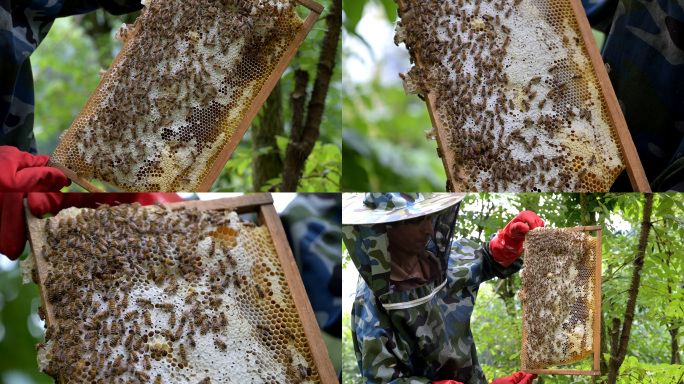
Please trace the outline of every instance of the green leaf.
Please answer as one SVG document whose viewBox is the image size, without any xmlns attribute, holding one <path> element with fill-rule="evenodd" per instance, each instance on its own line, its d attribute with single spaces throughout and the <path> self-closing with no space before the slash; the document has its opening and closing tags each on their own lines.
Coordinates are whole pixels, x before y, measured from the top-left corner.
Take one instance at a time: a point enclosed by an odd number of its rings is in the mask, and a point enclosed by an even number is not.
<svg viewBox="0 0 684 384">
<path fill-rule="evenodd" d="M 347 0 L 342 2 L 342 6 L 344 13 L 344 26 L 346 30 L 350 33 L 355 32 L 356 27 L 362 17 L 364 8 L 368 0 Z"/>
</svg>

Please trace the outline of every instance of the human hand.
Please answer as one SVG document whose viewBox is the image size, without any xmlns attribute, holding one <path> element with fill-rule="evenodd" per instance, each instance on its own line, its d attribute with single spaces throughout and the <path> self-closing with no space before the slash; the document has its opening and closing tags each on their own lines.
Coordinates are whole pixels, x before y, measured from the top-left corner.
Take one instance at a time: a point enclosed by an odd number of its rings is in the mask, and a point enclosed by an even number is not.
<svg viewBox="0 0 684 384">
<path fill-rule="evenodd" d="M 71 183 L 67 177 L 59 170 L 55 168 L 45 166 L 49 159 L 47 155 L 39 155 L 35 156 L 26 152 L 23 152 L 14 147 L 8 146 L 0 146 L 0 163 L 2 166 L 0 169 L 0 192 L 57 192 L 62 188 L 67 186 Z"/>
<path fill-rule="evenodd" d="M 500 378 L 494 380 L 491 384 L 529 384 L 533 382 L 533 380 L 537 378 L 537 374 L 531 374 L 520 371 L 508 377 Z"/>
<path fill-rule="evenodd" d="M 506 268 L 511 265 L 514 260 L 521 256 L 523 251 L 523 243 L 525 238 L 525 234 L 530 230 L 535 228 L 544 226 L 544 222 L 534 211 L 523 211 L 516 216 L 504 229 L 499 229 L 495 238 L 490 243 L 490 250 L 495 260 Z"/>
<path fill-rule="evenodd" d="M 26 195 L 28 207 L 35 216 L 40 217 L 48 213 L 56 214 L 61 210 L 68 207 L 95 208 L 103 204 L 107 204 L 111 206 L 126 203 L 138 202 L 142 205 L 149 205 L 157 201 L 165 203 L 183 201 L 176 193 L 126 193 L 122 194 L 110 193 L 91 194 L 87 193 L 31 193 L 27 194 L 19 192 L 14 193 L 0 193 L 0 253 L 4 254 L 12 260 L 17 259 L 21 254 L 27 241 L 26 230 L 26 225 L 23 206 L 23 200 Z"/>
</svg>

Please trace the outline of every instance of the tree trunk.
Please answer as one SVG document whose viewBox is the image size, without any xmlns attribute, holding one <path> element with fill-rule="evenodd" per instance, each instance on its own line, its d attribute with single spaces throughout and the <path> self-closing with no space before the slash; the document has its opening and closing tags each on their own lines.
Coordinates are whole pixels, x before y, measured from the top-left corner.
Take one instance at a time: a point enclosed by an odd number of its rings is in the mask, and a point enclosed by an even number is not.
<svg viewBox="0 0 684 384">
<path fill-rule="evenodd" d="M 277 143 L 276 136 L 280 135 L 284 135 L 284 127 L 282 97 L 282 89 L 281 82 L 278 81 L 275 87 L 267 99 L 258 116 L 258 124 L 253 124 L 252 131 L 252 151 L 255 152 L 262 148 L 273 148 L 268 154 L 261 155 L 253 158 L 252 163 L 252 186 L 254 192 L 261 191 L 261 187 L 265 185 L 268 180 L 278 177 L 282 171 L 283 164 L 280 156 L 277 152 Z"/>
<path fill-rule="evenodd" d="M 640 283 L 640 271 L 643 269 L 645 252 L 648 241 L 649 232 L 652 225 L 651 220 L 651 216 L 653 196 L 650 192 L 645 195 L 645 201 L 639 241 L 636 256 L 634 262 L 634 268 L 629 293 L 629 297 L 624 317 L 623 325 L 618 343 L 617 334 L 620 327 L 618 318 L 613 320 L 614 325 L 612 332 L 615 332 L 613 336 L 613 343 L 620 345 L 611 345 L 611 356 L 609 362 L 609 367 L 607 384 L 615 384 L 616 382 L 620 367 L 626 356 L 635 309 Z"/>
<path fill-rule="evenodd" d="M 682 363 L 681 357 L 679 353 L 679 347 L 677 339 L 677 336 L 679 332 L 679 328 L 674 328 L 676 329 L 669 330 L 669 331 L 671 338 L 671 364 L 676 364 L 681 365 Z"/>
<path fill-rule="evenodd" d="M 318 138 L 325 105 L 325 101 L 334 69 L 338 43 L 341 35 L 342 19 L 342 11 L 341 0 L 333 0 L 330 12 L 327 17 L 327 30 L 323 39 L 317 70 L 316 77 L 308 107 L 306 120 L 304 124 L 294 121 L 294 112 L 292 128 L 290 135 L 290 142 L 287 148 L 283 173 L 282 192 L 295 192 L 303 172 L 306 159 L 311 153 Z"/>
</svg>

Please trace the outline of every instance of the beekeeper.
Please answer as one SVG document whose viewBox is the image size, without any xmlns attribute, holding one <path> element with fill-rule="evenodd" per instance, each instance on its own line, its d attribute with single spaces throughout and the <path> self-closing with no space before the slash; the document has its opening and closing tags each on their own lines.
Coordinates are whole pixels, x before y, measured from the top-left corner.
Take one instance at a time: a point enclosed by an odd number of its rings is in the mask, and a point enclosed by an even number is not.
<svg viewBox="0 0 684 384">
<path fill-rule="evenodd" d="M 366 383 L 402 383 L 479 384 L 488 382 L 479 364 L 470 324 L 470 320 L 480 284 L 495 277 L 507 278 L 521 269 L 524 236 L 530 230 L 544 225 L 544 221 L 531 211 L 523 211 L 485 244 L 480 245 L 468 240 L 452 241 L 453 234 L 463 194 L 383 193 L 345 194 L 343 200 L 343 240 L 361 277 L 352 311 L 352 338 L 360 370 Z M 537 376 L 519 372 L 511 376 L 494 380 L 496 384 L 530 384 Z"/>
</svg>

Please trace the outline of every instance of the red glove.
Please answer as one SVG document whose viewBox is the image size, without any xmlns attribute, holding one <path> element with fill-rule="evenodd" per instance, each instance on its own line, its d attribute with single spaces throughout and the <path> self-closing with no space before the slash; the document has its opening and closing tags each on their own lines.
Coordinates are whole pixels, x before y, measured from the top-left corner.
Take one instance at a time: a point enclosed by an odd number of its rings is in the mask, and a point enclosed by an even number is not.
<svg viewBox="0 0 684 384">
<path fill-rule="evenodd" d="M 533 382 L 533 380 L 537 378 L 537 374 L 531 374 L 520 371 L 508 377 L 503 378 L 499 378 L 495 380 L 489 384 L 529 384 Z"/>
<path fill-rule="evenodd" d="M 11 146 L 0 146 L 0 192 L 55 192 L 71 184 L 70 180 L 59 170 L 55 168 L 45 166 L 50 157 L 43 155 L 39 155 L 35 156 Z"/>
<path fill-rule="evenodd" d="M 436 384 L 464 384 L 462 383 L 457 381 L 451 380 L 444 380 L 440 381 L 434 381 L 431 383 Z"/>
<path fill-rule="evenodd" d="M 544 222 L 535 212 L 529 211 L 523 211 L 516 216 L 504 229 L 499 229 L 495 238 L 490 241 L 490 250 L 494 258 L 497 262 L 505 267 L 510 266 L 514 260 L 520 257 L 523 251 L 523 243 L 525 238 L 525 234 L 530 230 L 535 228 L 544 226 Z"/>
<path fill-rule="evenodd" d="M 41 217 L 47 213 L 57 214 L 60 210 L 68 207 L 95 208 L 103 204 L 107 204 L 111 206 L 126 203 L 138 202 L 143 205 L 151 205 L 154 201 L 167 202 L 176 202 L 184 200 L 174 193 L 101 193 L 97 194 L 83 193 L 29 193 L 27 198 L 29 208 L 36 217 Z M 0 253 L 4 254 L 13 260 L 20 256 L 27 242 L 25 218 L 23 208 L 23 200 L 25 193 L 17 192 L 15 193 L 0 193 Z"/>
</svg>

